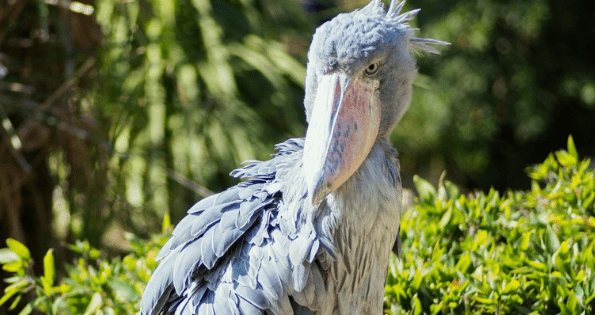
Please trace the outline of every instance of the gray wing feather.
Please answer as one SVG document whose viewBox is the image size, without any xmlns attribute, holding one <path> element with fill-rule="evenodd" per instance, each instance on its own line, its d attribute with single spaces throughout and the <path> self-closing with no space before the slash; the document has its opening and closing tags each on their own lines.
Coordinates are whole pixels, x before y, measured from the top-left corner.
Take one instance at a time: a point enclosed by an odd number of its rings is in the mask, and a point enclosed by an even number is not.
<svg viewBox="0 0 595 315">
<path fill-rule="evenodd" d="M 240 297 L 239 296 L 237 306 L 240 311 L 241 309 L 241 314 L 246 315 L 262 315 L 262 310 L 257 307 L 246 300 Z"/>
<path fill-rule="evenodd" d="M 171 237 L 158 254 L 157 259 L 161 259 L 167 255 L 173 250 L 185 242 L 188 237 L 189 239 L 191 228 L 192 228 L 193 218 L 186 216 L 183 220 L 179 222 Z"/>
<path fill-rule="evenodd" d="M 248 180 L 220 193 L 203 199 L 188 210 L 188 214 L 178 225 L 157 258 L 164 259 L 155 271 L 144 292 L 141 307 L 141 314 L 158 314 L 163 311 L 167 314 L 265 314 L 293 314 L 295 310 L 302 314 L 309 314 L 308 306 L 317 306 L 316 294 L 325 290 L 324 281 L 318 264 L 314 262 L 321 248 L 319 238 L 313 233 L 311 228 L 301 229 L 301 225 L 286 220 L 299 219 L 293 214 L 279 216 L 280 211 L 284 211 L 281 195 L 283 184 L 276 181 L 276 174 L 281 170 L 287 174 L 289 165 L 293 165 L 300 158 L 304 139 L 291 139 L 277 146 L 279 152 L 274 159 L 264 162 L 254 162 L 230 173 L 235 177 L 248 178 Z M 292 209 L 299 214 L 302 209 Z"/>
<path fill-rule="evenodd" d="M 178 293 L 182 291 L 186 288 L 186 281 L 191 271 L 192 266 L 202 263 L 202 260 L 196 261 L 201 258 L 200 252 L 203 239 L 201 238 L 191 243 L 184 247 L 176 257 L 174 264 L 172 280 L 176 291 Z M 165 262 L 161 263 L 164 264 Z"/>
<path fill-rule="evenodd" d="M 240 313 L 238 306 L 238 298 L 235 294 L 231 294 L 227 300 L 228 305 L 231 310 L 231 313 L 229 314 L 239 315 Z"/>
<path fill-rule="evenodd" d="M 213 309 L 216 315 L 223 315 L 234 314 L 234 311 L 231 309 L 230 304 L 228 301 L 229 298 L 224 296 L 219 295 L 215 295 L 213 305 Z"/>
<path fill-rule="evenodd" d="M 191 299 L 192 303 L 191 302 L 192 307 L 196 309 L 196 308 L 201 302 L 208 288 L 209 287 L 202 285 L 204 286 L 199 286 L 199 287 Z"/>
<path fill-rule="evenodd" d="M 222 213 L 228 212 L 231 209 L 235 209 L 239 205 L 241 201 L 234 202 L 230 202 L 222 205 L 215 206 L 211 208 L 201 211 L 200 214 L 192 214 L 186 217 L 191 217 L 197 215 L 201 216 L 200 220 L 194 219 L 190 232 L 190 236 L 195 238 L 200 236 L 209 228 L 214 224 L 219 222 L 222 216 Z"/>
<path fill-rule="evenodd" d="M 262 310 L 269 308 L 268 299 L 264 296 L 264 292 L 261 290 L 254 290 L 247 286 L 239 286 L 235 288 L 235 293 L 239 298 L 244 300 L 257 307 Z"/>
<path fill-rule="evenodd" d="M 313 244 L 313 240 L 312 240 L 307 237 L 298 237 L 297 239 L 291 242 L 290 247 L 290 260 L 292 264 L 296 265 L 304 261 L 306 257 L 308 257 Z"/>
<path fill-rule="evenodd" d="M 204 302 L 199 306 L 198 310 L 198 314 L 201 315 L 212 315 L 215 313 L 213 308 L 213 304 L 215 299 L 215 293 L 211 291 L 208 291 L 203 298 L 202 302 Z"/>
<path fill-rule="evenodd" d="M 239 229 L 226 229 L 219 224 L 218 229 L 218 240 L 214 240 L 213 244 L 213 248 L 214 252 L 217 257 L 222 257 L 233 244 L 235 240 L 236 240 L 245 232 Z"/>
<path fill-rule="evenodd" d="M 284 292 L 293 292 L 294 289 L 292 285 L 292 267 L 288 255 L 287 250 L 289 242 L 286 237 L 282 236 L 279 230 L 275 230 L 270 234 L 273 240 L 270 247 L 272 260 L 275 264 L 275 270 L 280 282 L 283 287 Z"/>
<path fill-rule="evenodd" d="M 306 285 L 307 280 L 309 272 L 310 264 L 306 262 L 302 262 L 295 265 L 293 265 L 293 274 L 292 272 L 293 284 L 295 291 L 298 293 L 302 291 Z"/>
<path fill-rule="evenodd" d="M 215 253 L 213 247 L 213 243 L 215 235 L 214 233 L 216 229 L 212 228 L 207 231 L 201 238 L 202 239 L 201 246 L 201 258 L 202 256 L 204 266 L 208 269 L 212 269 L 215 263 L 218 258 Z M 201 265 L 196 265 L 199 266 Z"/>
<path fill-rule="evenodd" d="M 167 264 L 164 260 L 156 269 L 154 273 L 157 276 L 152 276 L 144 291 L 142 302 L 142 308 L 146 310 L 145 314 L 156 314 L 163 308 L 169 297 L 173 288 L 172 284 L 171 286 L 172 278 L 171 264 Z"/>
<path fill-rule="evenodd" d="M 221 229 L 222 232 L 226 232 L 228 231 L 235 230 L 237 226 L 236 224 L 237 214 L 235 211 L 227 211 L 222 214 L 219 225 Z"/>
<path fill-rule="evenodd" d="M 191 309 L 188 307 L 189 301 L 189 300 L 183 300 L 177 307 L 175 310 L 175 315 L 188 315 L 192 314 L 190 312 Z"/>
<path fill-rule="evenodd" d="M 284 295 L 284 291 L 283 286 L 281 280 L 278 275 L 278 271 L 274 263 L 270 260 L 264 263 L 258 275 L 257 279 L 263 288 L 274 300 L 278 300 L 282 296 Z"/>
</svg>

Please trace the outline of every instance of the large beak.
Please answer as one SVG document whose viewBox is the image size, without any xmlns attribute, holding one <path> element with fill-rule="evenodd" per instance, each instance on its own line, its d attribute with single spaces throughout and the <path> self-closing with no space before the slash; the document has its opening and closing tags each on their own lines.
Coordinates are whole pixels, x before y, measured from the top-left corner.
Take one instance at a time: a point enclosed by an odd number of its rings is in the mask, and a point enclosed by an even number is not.
<svg viewBox="0 0 595 315">
<path fill-rule="evenodd" d="M 379 102 L 374 95 L 375 87 L 359 80 L 352 80 L 346 75 L 339 72 L 324 75 L 319 82 L 306 136 L 304 152 L 304 166 L 309 198 L 312 204 L 316 204 L 344 183 L 361 165 L 369 153 L 376 139 L 380 122 L 381 109 Z"/>
</svg>

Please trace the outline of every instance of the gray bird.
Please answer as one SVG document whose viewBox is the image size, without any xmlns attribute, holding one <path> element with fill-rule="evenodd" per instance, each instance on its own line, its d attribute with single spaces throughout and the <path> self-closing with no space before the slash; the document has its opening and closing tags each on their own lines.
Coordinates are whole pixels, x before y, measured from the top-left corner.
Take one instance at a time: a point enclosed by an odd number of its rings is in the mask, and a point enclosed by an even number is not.
<svg viewBox="0 0 595 315">
<path fill-rule="evenodd" d="M 399 233 L 402 190 L 397 152 L 389 141 L 389 135 L 408 107 L 412 93 L 412 83 L 417 71 L 413 48 L 438 55 L 440 53 L 428 44 L 446 45 L 442 41 L 414 37 L 415 30 L 407 24 L 420 10 L 399 14 L 404 2 L 393 1 L 386 11 L 380 0 L 373 0 L 369 5 L 350 13 L 340 15 L 316 29 L 308 56 L 305 103 L 308 126 L 306 138 L 291 139 L 276 146 L 278 153 L 269 161 L 254 161 L 230 174 L 245 181 L 222 192 L 199 201 L 190 209 L 157 257 L 162 260 L 146 287 L 141 304 L 141 314 L 381 314 L 389 255 Z"/>
</svg>

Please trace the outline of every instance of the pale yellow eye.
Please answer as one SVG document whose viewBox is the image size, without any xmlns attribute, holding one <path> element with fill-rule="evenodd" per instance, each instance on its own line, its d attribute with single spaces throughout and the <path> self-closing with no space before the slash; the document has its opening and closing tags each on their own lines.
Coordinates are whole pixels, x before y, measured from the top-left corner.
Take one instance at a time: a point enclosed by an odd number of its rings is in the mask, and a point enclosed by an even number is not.
<svg viewBox="0 0 595 315">
<path fill-rule="evenodd" d="M 379 68 L 377 63 L 371 63 L 365 70 L 365 74 L 369 76 L 375 75 L 378 71 L 378 67 Z"/>
</svg>

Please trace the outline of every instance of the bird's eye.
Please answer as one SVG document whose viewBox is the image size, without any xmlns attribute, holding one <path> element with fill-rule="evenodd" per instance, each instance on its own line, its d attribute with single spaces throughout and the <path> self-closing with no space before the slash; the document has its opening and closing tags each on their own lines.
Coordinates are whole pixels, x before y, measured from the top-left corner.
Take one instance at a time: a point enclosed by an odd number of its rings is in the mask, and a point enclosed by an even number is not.
<svg viewBox="0 0 595 315">
<path fill-rule="evenodd" d="M 377 73 L 378 69 L 379 68 L 377 63 L 371 63 L 365 70 L 365 74 L 369 76 L 375 75 Z"/>
</svg>

